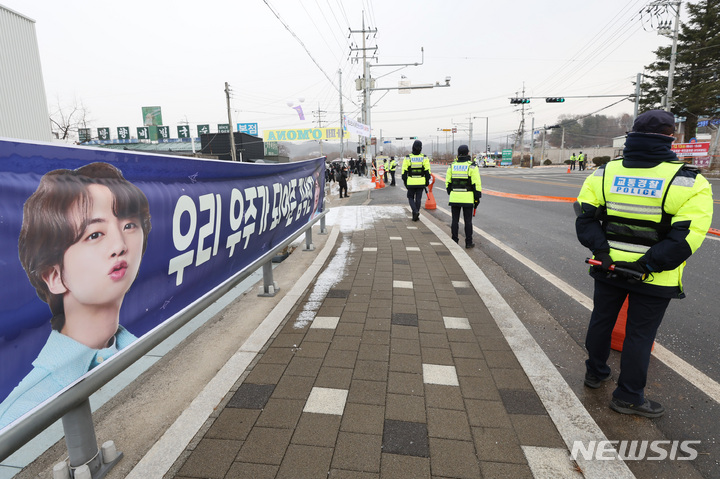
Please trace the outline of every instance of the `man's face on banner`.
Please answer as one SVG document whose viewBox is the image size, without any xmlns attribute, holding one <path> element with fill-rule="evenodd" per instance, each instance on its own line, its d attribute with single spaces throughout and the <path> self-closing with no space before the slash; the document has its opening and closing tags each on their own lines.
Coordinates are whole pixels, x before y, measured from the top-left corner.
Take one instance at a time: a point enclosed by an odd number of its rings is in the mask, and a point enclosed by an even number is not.
<svg viewBox="0 0 720 479">
<path fill-rule="evenodd" d="M 88 190 L 92 202 L 89 211 L 86 228 L 79 241 L 69 247 L 65 252 L 63 269 L 60 273 L 57 265 L 46 280 L 51 291 L 55 294 L 65 294 L 65 302 L 73 302 L 79 305 L 103 307 L 107 306 L 118 307 L 137 275 L 142 256 L 143 236 L 139 218 L 117 218 L 113 211 L 113 193 L 104 185 L 89 185 Z M 71 220 L 80 225 L 82 210 L 78 206 L 71 214 Z"/>
</svg>

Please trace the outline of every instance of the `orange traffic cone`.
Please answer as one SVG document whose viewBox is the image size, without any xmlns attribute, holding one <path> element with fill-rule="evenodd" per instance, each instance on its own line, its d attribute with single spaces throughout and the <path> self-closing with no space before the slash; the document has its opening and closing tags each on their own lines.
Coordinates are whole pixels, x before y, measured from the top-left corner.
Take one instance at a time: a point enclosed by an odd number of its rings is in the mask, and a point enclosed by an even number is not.
<svg viewBox="0 0 720 479">
<path fill-rule="evenodd" d="M 627 296 L 620 311 L 611 335 L 611 349 L 618 351 L 622 351 L 625 337 L 627 319 L 628 299 Z M 653 344 L 652 350 L 654 350 L 654 342 Z"/>
<path fill-rule="evenodd" d="M 571 172 L 571 168 L 569 164 L 568 166 L 567 172 L 568 174 Z"/>
<path fill-rule="evenodd" d="M 435 175 L 431 173 L 431 179 L 428 188 L 427 195 L 427 199 L 424 208 L 427 210 L 433 210 L 437 208 L 436 201 L 432 192 L 433 187 L 435 180 Z"/>
<path fill-rule="evenodd" d="M 380 186 L 380 188 L 384 188 L 386 186 L 383 179 L 383 175 L 382 174 L 378 174 L 378 178 Z"/>
</svg>

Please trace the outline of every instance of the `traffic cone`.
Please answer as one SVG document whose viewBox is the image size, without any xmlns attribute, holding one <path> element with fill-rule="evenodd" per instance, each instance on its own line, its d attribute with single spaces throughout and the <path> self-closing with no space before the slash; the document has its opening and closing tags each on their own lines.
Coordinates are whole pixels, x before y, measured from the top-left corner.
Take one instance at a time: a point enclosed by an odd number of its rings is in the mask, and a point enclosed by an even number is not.
<svg viewBox="0 0 720 479">
<path fill-rule="evenodd" d="M 436 201 L 432 192 L 433 187 L 435 180 L 435 176 L 433 173 L 431 176 L 431 180 L 429 184 L 427 194 L 427 199 L 424 208 L 427 210 L 434 210 L 437 208 Z"/>
<path fill-rule="evenodd" d="M 384 188 L 386 186 L 383 179 L 383 175 L 382 174 L 378 174 L 378 178 L 380 186 L 380 188 Z"/>
<path fill-rule="evenodd" d="M 381 183 L 381 178 L 378 176 L 376 179 L 375 184 L 375 188 L 373 189 L 380 189 L 382 188 Z"/>
<path fill-rule="evenodd" d="M 571 168 L 569 164 L 568 166 L 567 172 L 568 174 L 571 172 Z"/>
<path fill-rule="evenodd" d="M 611 349 L 618 351 L 622 351 L 625 337 L 627 319 L 628 299 L 627 296 L 620 311 L 611 335 Z M 653 344 L 652 350 L 654 350 L 654 342 Z"/>
</svg>

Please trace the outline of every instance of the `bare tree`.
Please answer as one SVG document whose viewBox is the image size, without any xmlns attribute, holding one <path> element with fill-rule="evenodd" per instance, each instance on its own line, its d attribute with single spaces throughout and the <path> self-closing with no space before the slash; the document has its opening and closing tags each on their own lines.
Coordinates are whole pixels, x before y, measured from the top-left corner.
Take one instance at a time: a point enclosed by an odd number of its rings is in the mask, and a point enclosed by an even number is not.
<svg viewBox="0 0 720 479">
<path fill-rule="evenodd" d="M 78 141 L 78 128 L 87 128 L 89 121 L 89 110 L 83 105 L 82 101 L 74 100 L 72 104 L 62 104 L 59 98 L 57 98 L 55 106 L 51 109 L 50 118 L 53 135 L 58 139 L 68 141 Z"/>
</svg>

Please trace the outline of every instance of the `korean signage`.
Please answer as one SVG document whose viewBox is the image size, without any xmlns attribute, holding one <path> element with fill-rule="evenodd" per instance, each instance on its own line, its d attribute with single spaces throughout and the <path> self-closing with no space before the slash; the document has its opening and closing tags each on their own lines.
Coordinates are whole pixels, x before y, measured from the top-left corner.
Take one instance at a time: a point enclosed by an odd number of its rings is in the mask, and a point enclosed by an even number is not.
<svg viewBox="0 0 720 479">
<path fill-rule="evenodd" d="M 228 124 L 218 124 L 218 133 L 230 133 L 230 125 Z"/>
<path fill-rule="evenodd" d="M 173 317 L 295 234 L 323 209 L 324 181 L 324 158 L 278 165 L 259 165 L 156 155 L 0 140 L 0 202 L 4 224 L 0 232 L 0 253 L 3 266 L 3 285 L 0 295 L 0 429 L 82 377 L 104 367 L 102 359 L 119 353 L 134 341 Z M 123 246 L 122 253 L 109 255 L 93 252 L 115 248 L 114 243 Z M 103 327 L 83 328 L 83 320 L 91 316 L 94 324 L 104 321 Z M 99 300 L 105 303 L 104 314 L 93 313 Z M 109 342 L 115 346 L 103 349 Z"/>
<path fill-rule="evenodd" d="M 702 143 L 676 143 L 672 145 L 672 151 L 675 152 L 678 157 L 702 157 L 709 156 L 710 142 Z"/>
<path fill-rule="evenodd" d="M 245 133 L 250 135 L 257 136 L 258 134 L 258 124 L 256 123 L 237 123 L 237 131 L 243 133 Z"/>
<path fill-rule="evenodd" d="M 117 133 L 118 139 L 125 140 L 130 138 L 130 131 L 129 127 L 118 127 L 117 129 Z"/>
<path fill-rule="evenodd" d="M 210 128 L 209 124 L 203 124 L 201 125 L 197 125 L 197 128 L 198 136 L 205 134 L 209 134 L 210 132 Z"/>
<path fill-rule="evenodd" d="M 80 128 L 78 129 L 79 141 L 80 143 L 84 143 L 90 141 L 92 138 L 91 129 L 89 128 Z"/>
<path fill-rule="evenodd" d="M 157 127 L 158 133 L 158 140 L 166 140 L 170 138 L 170 133 L 169 126 L 159 126 Z"/>
<path fill-rule="evenodd" d="M 149 127 L 138 127 L 137 130 L 137 135 L 138 139 L 145 140 L 149 140 Z"/>
<path fill-rule="evenodd" d="M 345 131 L 352 134 L 365 137 L 371 137 L 370 127 L 357 121 L 353 120 L 346 115 L 343 117 L 344 127 Z"/>
<path fill-rule="evenodd" d="M 263 137 L 265 141 L 292 141 L 315 140 L 340 140 L 341 128 L 313 128 L 309 129 L 299 129 L 277 130 L 263 130 Z"/>
<path fill-rule="evenodd" d="M 179 138 L 190 138 L 190 127 L 187 125 L 181 125 L 177 127 L 178 137 Z"/>
<path fill-rule="evenodd" d="M 501 166 L 507 166 L 512 164 L 512 149 L 503 149 L 502 151 L 502 155 Z"/>
<path fill-rule="evenodd" d="M 98 139 L 102 141 L 106 141 L 110 140 L 110 128 L 105 127 L 103 128 L 99 128 L 97 129 L 98 133 Z"/>
<path fill-rule="evenodd" d="M 278 156 L 279 154 L 279 146 L 278 142 L 271 142 L 265 141 L 267 142 L 263 142 L 264 150 L 264 156 Z"/>
</svg>

